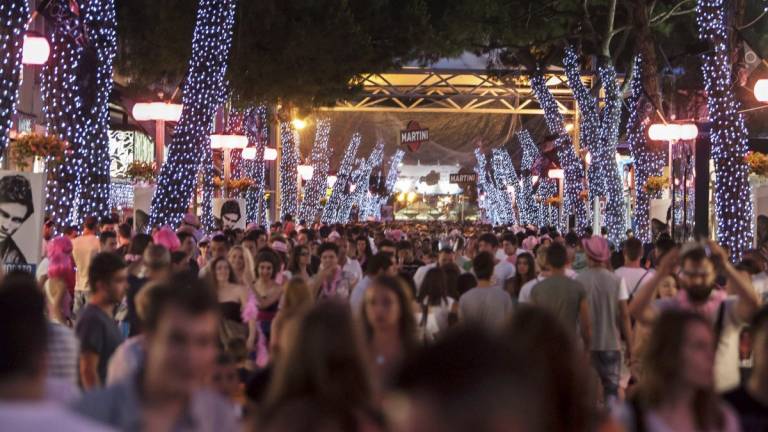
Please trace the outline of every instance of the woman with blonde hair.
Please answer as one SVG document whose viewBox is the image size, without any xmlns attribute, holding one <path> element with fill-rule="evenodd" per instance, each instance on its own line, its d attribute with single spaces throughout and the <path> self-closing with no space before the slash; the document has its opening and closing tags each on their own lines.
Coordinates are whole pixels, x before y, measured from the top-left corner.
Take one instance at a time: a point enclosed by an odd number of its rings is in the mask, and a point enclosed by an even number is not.
<svg viewBox="0 0 768 432">
<path fill-rule="evenodd" d="M 247 287 L 252 288 L 256 278 L 254 258 L 247 249 L 240 245 L 231 247 L 227 255 L 227 259 L 233 270 L 238 283 Z"/>
</svg>

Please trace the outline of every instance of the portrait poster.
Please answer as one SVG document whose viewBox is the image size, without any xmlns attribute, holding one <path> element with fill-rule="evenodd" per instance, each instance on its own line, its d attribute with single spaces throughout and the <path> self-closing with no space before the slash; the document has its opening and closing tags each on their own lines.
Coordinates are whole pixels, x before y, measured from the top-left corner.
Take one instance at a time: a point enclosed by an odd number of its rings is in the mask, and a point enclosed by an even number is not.
<svg viewBox="0 0 768 432">
<path fill-rule="evenodd" d="M 217 228 L 221 230 L 234 229 L 245 229 L 246 225 L 246 205 L 244 199 L 228 198 L 215 198 L 213 201 L 213 214 L 216 222 Z"/>
<path fill-rule="evenodd" d="M 0 170 L 0 259 L 6 272 L 21 270 L 34 274 L 38 263 L 42 258 L 42 228 L 44 220 L 45 207 L 45 191 L 46 173 L 39 173 L 6 171 Z"/>
<path fill-rule="evenodd" d="M 155 185 L 138 184 L 134 186 L 134 215 L 133 219 L 134 223 L 133 229 L 138 233 L 147 233 L 149 226 L 149 218 L 152 198 L 155 191 Z"/>
</svg>

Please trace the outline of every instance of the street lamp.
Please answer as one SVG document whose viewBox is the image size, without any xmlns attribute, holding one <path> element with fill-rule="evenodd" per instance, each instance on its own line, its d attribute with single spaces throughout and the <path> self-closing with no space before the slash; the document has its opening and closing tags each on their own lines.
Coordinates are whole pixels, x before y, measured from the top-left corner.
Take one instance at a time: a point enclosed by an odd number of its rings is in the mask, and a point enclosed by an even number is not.
<svg viewBox="0 0 768 432">
<path fill-rule="evenodd" d="M 754 89 L 754 93 L 757 100 L 761 102 L 768 102 L 768 79 L 761 79 L 756 82 Z"/>
<path fill-rule="evenodd" d="M 41 65 L 47 62 L 50 52 L 50 47 L 46 38 L 31 32 L 27 32 L 23 37 L 22 64 L 27 65 Z"/>
<path fill-rule="evenodd" d="M 181 116 L 183 105 L 163 102 L 152 102 L 150 103 L 137 103 L 133 106 L 132 113 L 135 120 L 140 121 L 155 121 L 155 157 L 158 167 L 162 164 L 164 159 L 165 135 L 165 122 L 178 122 Z"/>
<path fill-rule="evenodd" d="M 673 167 L 673 147 L 676 142 L 692 140 L 696 138 L 698 134 L 698 129 L 695 123 L 671 123 L 661 124 L 657 123 L 650 126 L 648 131 L 649 137 L 651 140 L 668 142 L 668 156 L 669 182 L 672 211 L 671 209 L 671 223 L 672 235 L 674 238 L 675 228 L 675 183 Z M 684 214 L 684 236 L 685 234 L 685 227 L 687 227 L 687 215 Z M 686 170 L 684 175 L 688 175 Z M 685 189 L 684 191 L 684 201 L 685 199 Z M 686 212 L 684 206 L 684 213 Z"/>
<path fill-rule="evenodd" d="M 309 181 L 312 177 L 313 176 L 314 168 L 310 165 L 299 165 L 297 168 L 298 174 L 300 175 L 301 179 L 305 181 Z"/>
<path fill-rule="evenodd" d="M 293 120 L 292 119 L 292 124 L 295 129 L 300 130 L 304 129 L 306 127 L 307 123 L 306 121 L 302 119 L 297 118 Z"/>
<path fill-rule="evenodd" d="M 227 187 L 230 175 L 231 163 L 231 149 L 244 149 L 247 147 L 248 141 L 247 137 L 242 135 L 232 135 L 214 134 L 210 136 L 210 141 L 211 149 L 219 149 L 223 150 L 224 156 L 223 164 L 224 166 L 223 193 L 223 197 L 227 198 Z"/>
</svg>

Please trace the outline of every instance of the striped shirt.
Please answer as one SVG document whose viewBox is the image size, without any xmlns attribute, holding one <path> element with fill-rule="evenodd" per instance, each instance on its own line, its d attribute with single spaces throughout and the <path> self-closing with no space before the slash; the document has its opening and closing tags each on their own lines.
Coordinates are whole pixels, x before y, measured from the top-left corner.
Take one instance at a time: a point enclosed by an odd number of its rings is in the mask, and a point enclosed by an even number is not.
<svg viewBox="0 0 768 432">
<path fill-rule="evenodd" d="M 48 377 L 55 378 L 77 385 L 78 381 L 78 375 L 77 371 L 79 344 L 73 330 L 61 324 L 54 322 L 49 322 L 48 327 Z"/>
</svg>

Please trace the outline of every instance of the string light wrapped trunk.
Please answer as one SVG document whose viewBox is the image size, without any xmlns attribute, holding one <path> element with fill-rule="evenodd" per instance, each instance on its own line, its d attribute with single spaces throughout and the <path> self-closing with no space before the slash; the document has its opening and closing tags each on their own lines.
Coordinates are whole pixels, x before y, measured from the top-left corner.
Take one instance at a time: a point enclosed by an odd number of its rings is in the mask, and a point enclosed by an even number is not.
<svg viewBox="0 0 768 432">
<path fill-rule="evenodd" d="M 4 152 L 8 144 L 10 130 L 12 126 L 12 121 L 16 108 L 18 97 L 22 64 L 22 52 L 24 37 L 23 35 L 29 15 L 28 0 L 4 0 L 0 5 L 0 50 L 0 155 Z"/>
<path fill-rule="evenodd" d="M 702 55 L 702 71 L 707 98 L 708 111 L 711 124 L 710 137 L 712 149 L 711 153 L 715 168 L 714 192 L 718 242 L 729 249 L 734 262 L 738 261 L 745 250 L 751 247 L 753 239 L 753 211 L 750 188 L 748 181 L 749 169 L 744 159 L 748 151 L 747 134 L 743 116 L 739 111 L 740 105 L 735 96 L 732 85 L 732 72 L 730 46 L 731 29 L 728 17 L 728 3 L 724 0 L 698 0 L 696 6 L 696 17 L 700 39 L 710 44 L 711 50 Z"/>
<path fill-rule="evenodd" d="M 310 158 L 311 165 L 313 169 L 311 178 L 306 183 L 305 191 L 299 212 L 299 220 L 305 221 L 307 225 L 313 224 L 318 215 L 320 208 L 320 202 L 326 191 L 330 160 L 330 150 L 328 146 L 331 128 L 331 123 L 329 118 L 318 119 L 316 126 L 316 132 Z"/>
<path fill-rule="evenodd" d="M 176 228 L 187 211 L 195 186 L 196 175 L 202 161 L 206 179 L 212 171 L 205 167 L 212 166 L 210 142 L 213 115 L 226 98 L 225 77 L 232 40 L 236 0 L 199 0 L 192 42 L 192 52 L 189 68 L 183 88 L 183 111 L 169 147 L 168 158 L 161 170 L 156 191 L 152 201 L 150 226 L 168 225 Z M 210 206 L 210 201 L 204 199 L 203 206 Z M 209 213 L 206 209 L 203 213 L 206 219 Z"/>
</svg>

